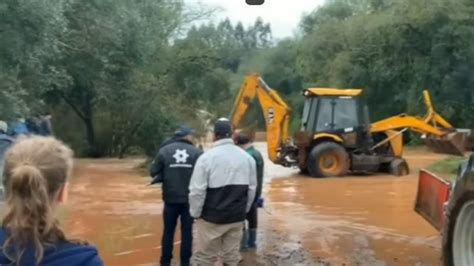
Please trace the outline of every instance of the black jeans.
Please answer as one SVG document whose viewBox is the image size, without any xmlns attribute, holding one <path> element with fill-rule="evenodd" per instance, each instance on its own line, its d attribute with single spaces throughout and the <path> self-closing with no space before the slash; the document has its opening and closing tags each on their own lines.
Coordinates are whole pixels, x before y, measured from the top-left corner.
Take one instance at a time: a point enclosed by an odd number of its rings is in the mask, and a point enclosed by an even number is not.
<svg viewBox="0 0 474 266">
<path fill-rule="evenodd" d="M 164 227 L 162 241 L 162 250 L 161 265 L 170 265 L 173 256 L 174 236 L 178 218 L 179 216 L 181 220 L 181 233 L 182 237 L 181 242 L 181 265 L 189 265 L 192 254 L 192 228 L 193 220 L 189 212 L 189 204 L 173 204 L 165 203 L 163 215 Z"/>
<path fill-rule="evenodd" d="M 258 211 L 257 204 L 258 203 L 254 202 L 250 210 L 247 214 L 246 219 L 248 222 L 248 229 L 257 229 L 258 227 Z"/>
</svg>

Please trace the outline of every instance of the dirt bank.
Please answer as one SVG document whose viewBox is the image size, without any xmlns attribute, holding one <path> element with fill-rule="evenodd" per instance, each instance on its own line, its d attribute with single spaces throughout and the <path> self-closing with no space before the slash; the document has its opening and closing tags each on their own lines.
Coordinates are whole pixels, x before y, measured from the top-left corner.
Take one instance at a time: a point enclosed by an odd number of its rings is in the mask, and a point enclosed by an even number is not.
<svg viewBox="0 0 474 266">
<path fill-rule="evenodd" d="M 412 168 L 412 175 L 401 178 L 389 176 L 370 176 L 324 179 L 315 179 L 299 176 L 297 170 L 278 167 L 267 162 L 265 194 L 266 209 L 260 211 L 261 227 L 259 234 L 259 251 L 245 254 L 245 265 L 437 265 L 439 256 L 439 234 L 412 211 L 416 190 L 417 170 L 443 157 L 418 150 L 407 151 L 407 158 Z M 155 265 L 160 256 L 161 246 L 160 242 L 162 222 L 161 212 L 162 206 L 160 189 L 156 187 L 146 187 L 148 180 L 133 169 L 140 161 L 101 160 L 97 161 L 84 160 L 78 161 L 71 193 L 71 200 L 63 212 L 66 229 L 74 236 L 87 239 L 98 246 L 107 265 Z M 179 235 L 175 246 L 179 249 Z M 261 150 L 265 145 L 259 144 Z"/>
</svg>

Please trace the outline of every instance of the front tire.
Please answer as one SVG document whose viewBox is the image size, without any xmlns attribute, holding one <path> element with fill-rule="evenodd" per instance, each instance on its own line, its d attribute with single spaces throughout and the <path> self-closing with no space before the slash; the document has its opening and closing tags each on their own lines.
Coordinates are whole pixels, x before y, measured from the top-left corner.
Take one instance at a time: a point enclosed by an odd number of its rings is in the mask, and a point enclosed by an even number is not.
<svg viewBox="0 0 474 266">
<path fill-rule="evenodd" d="M 324 142 L 316 145 L 311 151 L 308 160 L 308 170 L 310 175 L 314 177 L 332 177 L 343 176 L 348 173 L 350 164 L 349 160 L 349 156 L 345 149 L 340 145 L 334 142 Z"/>
<path fill-rule="evenodd" d="M 409 175 L 410 171 L 408 164 L 405 160 L 400 158 L 395 158 L 390 164 L 389 173 L 395 176 L 404 176 Z"/>
</svg>

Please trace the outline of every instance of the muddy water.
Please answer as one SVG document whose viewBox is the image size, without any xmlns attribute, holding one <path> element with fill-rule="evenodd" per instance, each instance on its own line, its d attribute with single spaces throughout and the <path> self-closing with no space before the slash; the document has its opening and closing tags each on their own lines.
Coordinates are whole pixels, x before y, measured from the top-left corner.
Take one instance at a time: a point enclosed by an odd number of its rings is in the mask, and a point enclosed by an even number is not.
<svg viewBox="0 0 474 266">
<path fill-rule="evenodd" d="M 413 207 L 417 183 L 417 174 L 419 169 L 443 157 L 418 150 L 407 151 L 406 157 L 410 164 L 412 172 L 410 176 L 399 178 L 391 176 L 378 175 L 325 179 L 315 179 L 299 176 L 295 170 L 288 178 L 272 178 L 272 175 L 279 177 L 284 169 L 279 170 L 275 167 L 266 173 L 268 178 L 266 192 L 268 201 L 266 218 L 267 226 L 285 234 L 287 242 L 300 243 L 314 258 L 337 265 L 439 265 L 440 241 L 438 233 L 420 217 L 413 212 Z"/>
<path fill-rule="evenodd" d="M 267 162 L 265 172 L 265 209 L 260 211 L 259 250 L 255 253 L 245 253 L 244 265 L 438 265 L 440 253 L 438 233 L 412 211 L 416 190 L 417 170 L 442 157 L 417 150 L 407 152 L 407 158 L 412 168 L 412 176 L 400 178 L 389 176 L 370 176 L 324 179 L 315 179 L 299 176 L 297 170 L 279 167 Z M 61 213 L 65 228 L 70 236 L 87 240 L 96 245 L 107 265 L 157 265 L 161 252 L 162 205 L 160 187 L 146 187 L 149 179 L 135 170 L 141 160 L 79 160 L 72 182 L 70 200 Z M 179 228 L 175 246 L 179 250 Z M 264 144 L 258 144 L 258 148 L 264 150 Z M 180 258 L 177 251 L 174 256 Z"/>
<path fill-rule="evenodd" d="M 88 240 L 97 246 L 107 265 L 155 265 L 159 260 L 161 246 L 160 239 L 162 224 L 161 210 L 162 212 L 161 191 L 158 187 L 146 187 L 149 179 L 138 173 L 135 169 L 140 161 L 101 160 L 100 162 L 94 161 L 78 161 L 75 176 L 72 181 L 70 201 L 66 207 L 64 216 L 65 228 L 71 236 Z"/>
</svg>

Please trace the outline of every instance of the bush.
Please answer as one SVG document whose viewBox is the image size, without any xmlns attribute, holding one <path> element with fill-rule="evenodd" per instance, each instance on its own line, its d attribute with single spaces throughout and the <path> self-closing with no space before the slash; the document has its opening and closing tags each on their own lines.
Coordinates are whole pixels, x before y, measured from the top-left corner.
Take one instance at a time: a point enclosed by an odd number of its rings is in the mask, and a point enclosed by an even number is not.
<svg viewBox="0 0 474 266">
<path fill-rule="evenodd" d="M 468 160 L 464 157 L 452 156 L 434 163 L 427 168 L 430 171 L 439 174 L 443 174 L 453 176 L 455 176 L 457 173 L 459 165 Z"/>
</svg>

